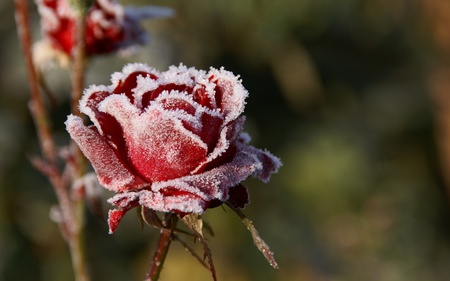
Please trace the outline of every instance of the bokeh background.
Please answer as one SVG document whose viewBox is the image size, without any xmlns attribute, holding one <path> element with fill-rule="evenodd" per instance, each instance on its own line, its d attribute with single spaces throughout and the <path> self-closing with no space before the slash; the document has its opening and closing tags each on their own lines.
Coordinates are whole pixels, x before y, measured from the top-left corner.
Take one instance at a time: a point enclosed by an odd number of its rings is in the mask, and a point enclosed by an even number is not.
<svg viewBox="0 0 450 281">
<path fill-rule="evenodd" d="M 145 62 L 164 71 L 169 65 L 181 63 L 203 69 L 222 66 L 240 75 L 250 95 L 246 109 L 247 120 L 246 129 L 253 137 L 252 145 L 268 149 L 283 160 L 284 165 L 268 184 L 249 179 L 246 183 L 250 190 L 252 202 L 245 211 L 274 252 L 281 269 L 273 270 L 253 245 L 249 234 L 234 213 L 221 208 L 209 210 L 205 216 L 215 231 L 215 237 L 208 237 L 219 280 L 383 281 L 450 280 L 450 2 L 437 0 L 277 0 L 183 0 L 127 1 L 121 3 L 167 5 L 177 10 L 174 18 L 145 22 L 145 26 L 151 34 L 152 42 L 133 56 L 125 58 L 113 56 L 97 58 L 90 63 L 86 84 L 108 84 L 111 72 L 120 70 L 126 62 Z M 49 182 L 30 165 L 27 157 L 39 153 L 33 123 L 27 111 L 29 91 L 15 27 L 12 1 L 0 1 L 0 280 L 71 281 L 73 277 L 68 249 L 48 214 L 56 200 Z M 142 230 L 131 211 L 113 236 L 108 234 L 106 224 L 88 213 L 87 248 L 94 280 L 142 280 L 155 246 L 158 231 L 147 227 Z M 176 242 L 170 250 L 161 280 L 211 280 L 210 274 Z M 69 141 L 63 126 L 68 110 L 69 73 L 57 69 L 45 72 L 49 87 L 56 93 L 60 104 L 52 110 L 52 116 L 58 142 L 63 145 Z M 35 41 L 40 38 L 36 8 L 30 5 Z M 104 212 L 110 207 L 105 203 Z"/>
</svg>

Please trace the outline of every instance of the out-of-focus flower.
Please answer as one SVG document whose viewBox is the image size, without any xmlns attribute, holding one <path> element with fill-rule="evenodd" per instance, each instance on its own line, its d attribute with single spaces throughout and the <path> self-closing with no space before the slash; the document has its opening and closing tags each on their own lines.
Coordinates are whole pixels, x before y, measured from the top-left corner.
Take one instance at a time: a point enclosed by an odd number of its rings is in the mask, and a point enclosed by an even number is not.
<svg viewBox="0 0 450 281">
<path fill-rule="evenodd" d="M 250 137 L 242 131 L 245 118 L 242 114 L 248 94 L 238 77 L 227 71 L 211 68 L 208 72 L 182 66 L 171 66 L 168 71 L 160 72 L 143 64 L 128 64 L 123 70 L 112 75 L 112 86 L 92 86 L 86 90 L 80 104 L 80 110 L 90 118 L 94 125 L 85 126 L 80 117 L 70 115 L 66 123 L 67 130 L 96 170 L 100 184 L 117 194 L 108 201 L 119 208 L 109 212 L 110 233 L 116 229 L 120 220 L 128 210 L 139 205 L 158 211 L 184 214 L 199 213 L 228 201 L 234 208 L 244 208 L 248 201 L 247 189 L 240 183 L 251 175 L 265 182 L 269 180 L 271 174 L 276 172 L 281 165 L 280 160 L 268 152 L 249 146 Z"/>
<path fill-rule="evenodd" d="M 145 31 L 140 27 L 140 20 L 147 18 L 165 17 L 172 15 L 173 11 L 171 9 L 163 7 L 149 6 L 137 8 L 131 7 L 123 7 L 114 0 L 95 0 L 87 12 L 86 21 L 86 27 L 85 42 L 87 55 L 106 54 L 120 50 L 124 50 L 147 43 L 149 38 Z M 63 53 L 67 55 L 71 54 L 76 41 L 76 23 L 77 11 L 70 4 L 70 0 L 36 0 L 39 12 L 41 16 L 41 27 L 44 38 L 44 43 L 40 43 L 40 49 L 44 46 L 53 48 L 57 52 Z"/>
</svg>

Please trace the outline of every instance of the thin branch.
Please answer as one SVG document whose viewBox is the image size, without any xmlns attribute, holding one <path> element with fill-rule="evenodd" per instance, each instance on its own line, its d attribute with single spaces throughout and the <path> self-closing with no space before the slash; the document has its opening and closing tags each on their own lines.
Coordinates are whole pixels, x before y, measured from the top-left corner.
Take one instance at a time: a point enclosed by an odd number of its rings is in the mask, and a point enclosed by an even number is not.
<svg viewBox="0 0 450 281">
<path fill-rule="evenodd" d="M 29 20 L 27 0 L 15 0 L 15 15 L 19 38 L 22 47 L 23 55 L 25 59 L 26 70 L 28 78 L 31 93 L 29 106 L 30 108 L 30 112 L 36 125 L 41 149 L 45 159 L 52 164 L 55 164 L 56 160 L 56 150 L 51 131 L 51 127 L 43 99 L 40 91 L 38 79 L 32 57 L 32 38 L 29 26 Z"/>
</svg>

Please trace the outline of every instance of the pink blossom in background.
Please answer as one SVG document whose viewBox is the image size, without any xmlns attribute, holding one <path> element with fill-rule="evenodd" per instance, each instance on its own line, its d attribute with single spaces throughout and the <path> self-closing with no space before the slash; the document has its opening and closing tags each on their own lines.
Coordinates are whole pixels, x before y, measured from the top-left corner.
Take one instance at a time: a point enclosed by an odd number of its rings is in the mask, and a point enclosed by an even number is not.
<svg viewBox="0 0 450 281">
<path fill-rule="evenodd" d="M 101 185 L 117 194 L 108 201 L 118 208 L 109 212 L 110 233 L 114 232 L 124 214 L 129 210 L 139 205 L 158 211 L 202 214 L 206 209 L 228 202 L 237 208 L 244 208 L 248 201 L 247 189 L 240 183 L 249 176 L 253 176 L 265 182 L 269 180 L 271 174 L 277 172 L 282 162 L 269 152 L 249 146 L 250 137 L 241 131 L 246 117 L 242 115 L 248 93 L 237 76 L 223 69 L 198 70 L 181 65 L 170 67 L 168 71 L 160 72 L 144 64 L 128 64 L 123 70 L 112 75 L 112 86 L 92 86 L 86 90 L 80 102 L 80 110 L 89 117 L 94 125 L 86 126 L 80 117 L 70 115 L 66 123 L 67 130 L 94 167 Z"/>
<path fill-rule="evenodd" d="M 86 21 L 86 33 L 85 37 L 86 51 L 87 55 L 104 54 L 126 49 L 138 45 L 146 44 L 149 38 L 145 32 L 140 26 L 140 20 L 147 18 L 163 17 L 172 15 L 172 10 L 168 8 L 150 6 L 138 8 L 128 7 L 124 7 L 113 0 L 94 0 L 94 2 L 88 11 Z M 75 44 L 76 33 L 75 32 L 75 25 L 77 12 L 70 4 L 70 0 L 36 0 L 39 12 L 41 16 L 41 27 L 45 42 L 53 48 L 68 55 L 70 55 Z"/>
</svg>

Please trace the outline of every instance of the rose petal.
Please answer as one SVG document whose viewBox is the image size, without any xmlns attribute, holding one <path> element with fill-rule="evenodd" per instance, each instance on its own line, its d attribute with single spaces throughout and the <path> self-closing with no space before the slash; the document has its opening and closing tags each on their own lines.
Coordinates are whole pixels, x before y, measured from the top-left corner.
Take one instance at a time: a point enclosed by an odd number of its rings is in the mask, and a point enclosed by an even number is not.
<svg viewBox="0 0 450 281">
<path fill-rule="evenodd" d="M 130 161 L 138 172 L 149 182 L 158 181 L 162 181 L 186 175 L 205 159 L 207 150 L 206 145 L 202 142 L 200 138 L 184 128 L 180 120 L 172 118 L 160 108 L 152 107 L 143 114 L 139 114 L 134 106 L 129 103 L 129 100 L 120 96 L 110 96 L 101 103 L 100 110 L 115 117 L 122 127 L 124 132 Z"/>
<path fill-rule="evenodd" d="M 126 192 L 123 194 L 119 194 L 121 198 L 117 198 L 116 199 L 117 195 L 109 199 L 108 202 L 117 205 L 122 206 L 118 209 L 113 210 L 109 210 L 108 216 L 108 220 L 109 232 L 110 234 L 114 233 L 118 226 L 120 222 L 127 212 L 133 208 L 139 206 L 139 199 L 137 195 L 139 193 L 132 192 L 130 193 Z"/>
<path fill-rule="evenodd" d="M 109 210 L 108 214 L 108 218 L 109 234 L 113 234 L 116 230 L 120 222 L 124 216 L 127 211 L 128 210 L 115 209 L 113 210 Z"/>
<path fill-rule="evenodd" d="M 128 211 L 133 208 L 139 205 L 139 192 L 125 192 L 123 193 L 117 194 L 108 200 L 109 203 L 119 207 L 119 209 L 109 211 L 108 226 L 109 224 L 109 233 L 112 234 L 117 228 L 121 220 Z"/>
<path fill-rule="evenodd" d="M 216 146 L 217 143 L 219 138 L 220 127 L 222 126 L 223 122 L 223 117 L 219 115 L 211 115 L 211 114 L 207 112 L 203 112 L 201 115 L 200 119 L 202 124 L 202 130 L 200 134 L 202 141 L 207 144 L 208 148 L 208 153 L 212 152 Z"/>
<path fill-rule="evenodd" d="M 174 189 L 180 191 L 184 191 L 193 194 L 206 201 L 217 199 L 224 202 L 229 198 L 228 189 L 237 185 L 251 175 L 259 175 L 263 170 L 264 172 L 271 171 L 274 167 L 278 168 L 277 163 L 270 162 L 266 163 L 261 162 L 259 158 L 259 154 L 265 154 L 265 152 L 245 146 L 240 148 L 233 159 L 229 162 L 202 173 L 161 182 L 154 182 L 151 187 L 152 191 L 157 192 L 167 189 Z M 265 164 L 270 164 L 269 167 L 264 167 Z"/>
<path fill-rule="evenodd" d="M 110 115 L 99 111 L 98 107 L 101 102 L 111 94 L 106 87 L 100 87 L 90 87 L 85 93 L 80 103 L 80 111 L 88 115 L 100 133 L 116 150 L 122 162 L 127 162 L 127 155 L 125 142 L 122 129 L 119 123 Z"/>
<path fill-rule="evenodd" d="M 128 75 L 123 81 L 121 80 L 118 81 L 118 84 L 113 91 L 113 93 L 118 94 L 124 94 L 129 98 L 130 102 L 134 104 L 135 102 L 134 92 L 133 90 L 137 87 L 138 83 L 138 77 L 140 76 L 144 77 L 148 77 L 151 79 L 156 79 L 156 75 L 143 71 L 137 71 Z"/>
<path fill-rule="evenodd" d="M 65 123 L 67 131 L 68 131 L 72 138 L 78 145 L 85 156 L 89 159 L 97 174 L 100 184 L 106 188 L 118 192 L 130 189 L 137 189 L 147 184 L 143 180 L 132 173 L 125 167 L 112 148 L 108 144 L 104 138 L 99 134 L 95 128 L 85 126 L 81 118 L 76 116 L 70 115 Z"/>
<path fill-rule="evenodd" d="M 251 154 L 255 155 L 261 164 L 261 168 L 256 170 L 253 175 L 254 177 L 259 179 L 265 183 L 267 183 L 270 179 L 271 174 L 278 172 L 278 169 L 283 165 L 280 159 L 269 152 L 265 150 L 261 150 L 251 146 L 246 145 L 242 145 L 246 151 Z"/>
<path fill-rule="evenodd" d="M 147 92 L 143 94 L 142 99 L 142 108 L 146 108 L 150 105 L 152 101 L 156 100 L 163 92 L 191 92 L 192 88 L 188 85 L 184 84 L 178 84 L 172 83 L 164 84 L 164 82 L 158 81 L 160 84 L 160 86 L 153 90 Z M 160 78 L 160 80 L 164 80 L 162 79 Z M 164 74 L 163 72 L 162 75 Z"/>
<path fill-rule="evenodd" d="M 216 84 L 215 91 L 215 96 L 216 102 L 221 110 L 225 117 L 225 121 L 228 122 L 235 119 L 243 112 L 245 105 L 245 100 L 248 95 L 247 91 L 243 86 L 240 80 L 238 79 L 239 77 L 230 72 L 225 70 L 222 68 L 219 70 L 211 68 L 210 73 L 210 80 Z"/>
<path fill-rule="evenodd" d="M 193 95 L 192 93 L 193 98 L 196 102 L 202 106 L 212 109 L 216 108 L 213 104 L 212 98 L 209 93 L 205 88 L 207 88 L 203 85 L 197 85 L 195 89 L 193 91 Z"/>
<path fill-rule="evenodd" d="M 235 155 L 236 150 L 233 145 L 236 141 L 240 135 L 245 121 L 245 116 L 242 116 L 237 119 L 230 122 L 225 126 L 221 130 L 215 147 L 213 151 L 208 155 L 207 159 L 196 168 L 193 173 L 195 174 L 212 168 L 227 162 Z"/>
<path fill-rule="evenodd" d="M 165 110 L 181 110 L 191 115 L 195 115 L 196 111 L 196 109 L 192 101 L 184 94 L 179 93 L 178 91 L 174 91 L 168 92 L 169 91 L 164 91 L 164 92 L 157 100 Z"/>
<path fill-rule="evenodd" d="M 165 212 L 195 213 L 203 213 L 206 207 L 206 202 L 194 194 L 187 193 L 174 195 L 166 194 L 144 190 L 145 191 L 140 192 L 140 197 L 139 204 L 151 209 L 158 211 Z"/>
</svg>

